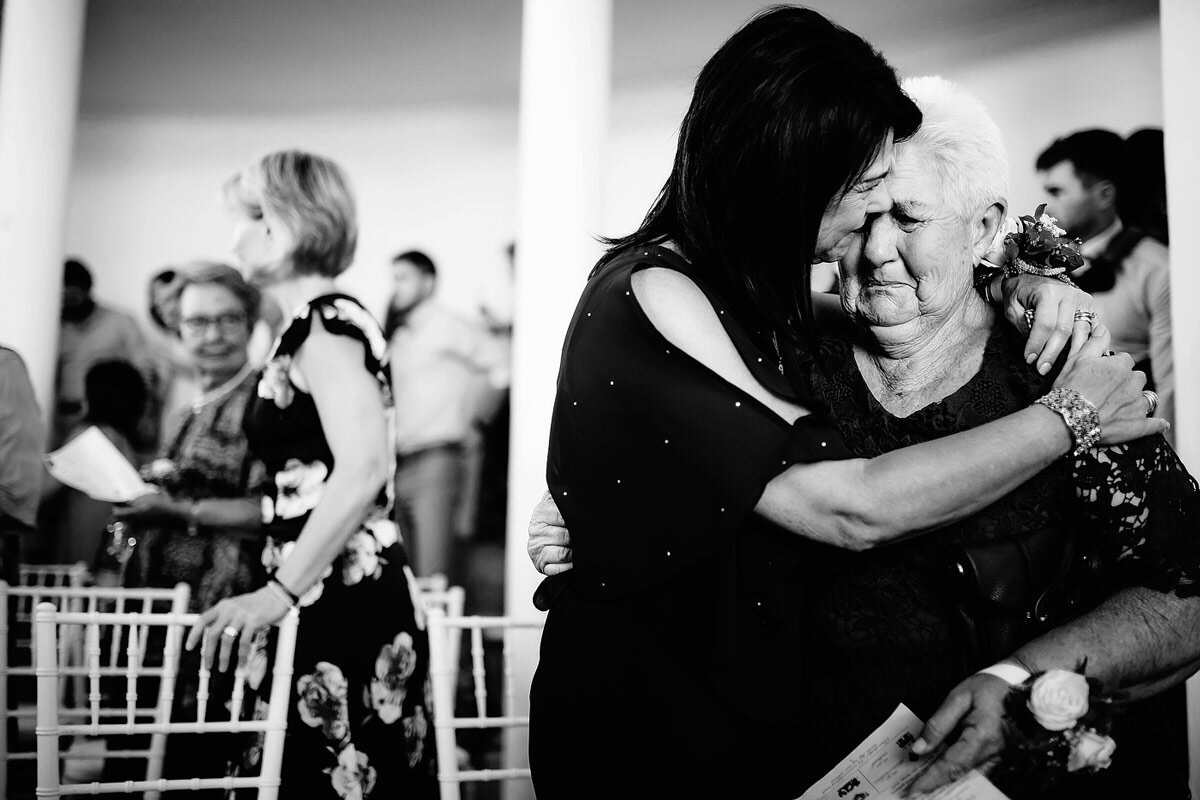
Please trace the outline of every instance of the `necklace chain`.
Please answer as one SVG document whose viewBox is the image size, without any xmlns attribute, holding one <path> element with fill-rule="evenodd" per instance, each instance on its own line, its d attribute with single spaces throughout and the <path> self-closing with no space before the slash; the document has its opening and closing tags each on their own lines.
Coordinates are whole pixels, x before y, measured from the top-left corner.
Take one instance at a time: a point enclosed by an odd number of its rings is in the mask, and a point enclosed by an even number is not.
<svg viewBox="0 0 1200 800">
<path fill-rule="evenodd" d="M 197 413 L 205 406 L 229 394 L 252 371 L 253 367 L 248 361 L 234 376 L 214 389 L 201 393 L 192 403 L 193 413 Z"/>
</svg>

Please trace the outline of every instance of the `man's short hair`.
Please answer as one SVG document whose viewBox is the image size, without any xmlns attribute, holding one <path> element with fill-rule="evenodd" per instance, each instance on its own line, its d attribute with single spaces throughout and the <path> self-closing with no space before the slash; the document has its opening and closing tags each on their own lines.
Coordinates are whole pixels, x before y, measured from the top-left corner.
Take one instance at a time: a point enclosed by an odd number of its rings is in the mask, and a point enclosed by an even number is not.
<svg viewBox="0 0 1200 800">
<path fill-rule="evenodd" d="M 89 292 L 93 284 L 93 279 L 90 271 L 83 262 L 74 258 L 65 261 L 64 265 L 63 280 L 63 285 L 77 287 Z"/>
<path fill-rule="evenodd" d="M 410 263 L 419 271 L 426 275 L 436 278 L 437 274 L 436 266 L 430 257 L 422 251 L 416 250 L 410 250 L 401 253 L 393 257 L 392 262 L 394 264 L 402 262 L 406 262 Z"/>
<path fill-rule="evenodd" d="M 915 134 L 901 146 L 918 146 L 923 148 L 940 179 L 946 205 L 962 217 L 969 217 L 997 203 L 1007 210 L 1009 165 L 1001 132 L 982 101 L 961 86 L 939 76 L 925 76 L 906 79 L 901 86 L 922 112 L 922 121 Z"/>
<path fill-rule="evenodd" d="M 1045 171 L 1064 161 L 1071 163 L 1082 181 L 1089 186 L 1099 181 L 1106 180 L 1113 182 L 1119 192 L 1124 179 L 1126 149 L 1124 139 L 1114 131 L 1096 128 L 1077 131 L 1057 139 L 1036 158 L 1037 171 Z"/>
</svg>

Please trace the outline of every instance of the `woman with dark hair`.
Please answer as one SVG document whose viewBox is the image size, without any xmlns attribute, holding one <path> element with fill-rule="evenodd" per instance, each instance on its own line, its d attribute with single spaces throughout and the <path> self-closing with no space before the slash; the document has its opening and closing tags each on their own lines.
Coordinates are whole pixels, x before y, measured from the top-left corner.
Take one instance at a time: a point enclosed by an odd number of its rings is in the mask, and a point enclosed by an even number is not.
<svg viewBox="0 0 1200 800">
<path fill-rule="evenodd" d="M 913 134 L 921 119 L 887 62 L 862 39 L 807 9 L 782 7 L 763 11 L 729 39 L 703 68 L 681 127 L 673 172 L 639 230 L 611 243 L 584 290 L 564 343 L 548 453 L 547 485 L 571 532 L 574 568 L 545 579 L 534 601 L 549 611 L 531 697 L 530 759 L 538 798 L 634 796 L 796 797 L 819 776 L 805 749 L 822 732 L 805 727 L 805 662 L 821 655 L 805 651 L 794 571 L 806 552 L 802 539 L 859 551 L 961 519 L 1002 496 L 1072 449 L 1095 441 L 1118 442 L 1163 429 L 1162 422 L 1148 419 L 1137 379 L 1125 360 L 1099 358 L 1106 339 L 1094 336 L 1065 364 L 1053 395 L 985 426 L 869 459 L 853 459 L 810 389 L 797 353 L 810 351 L 816 325 L 809 288 L 810 265 L 837 260 L 849 251 L 869 217 L 891 207 L 885 186 L 894 141 Z M 1065 313 L 1067 331 L 1082 293 L 1038 302 L 1039 327 Z M 1046 287 L 1007 282 L 1007 303 L 1027 305 Z"/>
</svg>

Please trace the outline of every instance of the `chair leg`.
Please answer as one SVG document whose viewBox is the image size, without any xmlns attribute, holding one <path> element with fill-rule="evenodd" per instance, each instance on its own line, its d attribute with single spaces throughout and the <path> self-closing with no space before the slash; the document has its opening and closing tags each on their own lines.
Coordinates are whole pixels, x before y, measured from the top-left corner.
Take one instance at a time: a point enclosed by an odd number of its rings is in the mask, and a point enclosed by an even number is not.
<svg viewBox="0 0 1200 800">
<path fill-rule="evenodd" d="M 39 646 L 36 651 L 37 717 L 36 735 L 37 759 L 37 794 L 39 798 L 60 798 L 60 767 L 58 726 L 59 708 L 59 692 L 55 612 L 53 605 L 46 603 L 38 606 L 34 622 L 38 631 Z"/>
</svg>

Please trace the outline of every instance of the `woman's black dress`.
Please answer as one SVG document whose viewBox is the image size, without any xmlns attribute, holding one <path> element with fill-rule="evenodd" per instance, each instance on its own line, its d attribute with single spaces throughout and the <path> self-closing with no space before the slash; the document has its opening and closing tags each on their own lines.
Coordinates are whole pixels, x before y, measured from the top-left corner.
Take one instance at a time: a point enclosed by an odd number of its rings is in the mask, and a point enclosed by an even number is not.
<svg viewBox="0 0 1200 800">
<path fill-rule="evenodd" d="M 793 577 L 805 550 L 800 539 L 751 513 L 767 483 L 791 464 L 837 458 L 843 453 L 839 439 L 821 417 L 805 417 L 792 427 L 767 408 L 672 345 L 650 324 L 632 292 L 631 275 L 642 266 L 658 266 L 689 273 L 689 265 L 667 248 L 627 251 L 589 280 L 566 336 L 553 415 L 546 480 L 573 538 L 575 568 L 539 587 L 539 605 L 550 606 L 531 697 L 530 758 L 539 799 L 601 797 L 797 797 L 817 776 L 803 769 L 811 743 L 825 735 L 803 711 L 807 656 Z M 782 395 L 792 394 L 768 339 L 764 348 L 737 326 L 719 297 L 705 289 L 745 363 L 760 382 Z"/>
<path fill-rule="evenodd" d="M 428 643 L 423 614 L 402 542 L 390 517 L 392 482 L 390 476 L 381 487 L 376 504 L 319 582 L 302 597 L 282 777 L 283 797 L 434 797 L 437 791 L 428 680 Z M 390 381 L 386 365 L 386 345 L 372 316 L 354 299 L 345 295 L 326 295 L 311 301 L 287 324 L 267 362 L 244 423 L 252 454 L 264 463 L 268 477 L 264 492 L 264 565 L 271 574 L 286 560 L 310 513 L 320 501 L 335 463 L 312 397 L 295 386 L 288 376 L 292 359 L 309 335 L 314 313 L 331 335 L 349 337 L 364 345 L 364 368 L 376 379 L 386 410 L 391 413 Z M 273 637 L 259 636 L 249 661 L 250 683 L 258 694 L 249 700 L 250 714 L 261 710 L 269 691 Z M 256 743 L 245 753 L 246 768 L 254 768 L 261 754 Z"/>
</svg>

